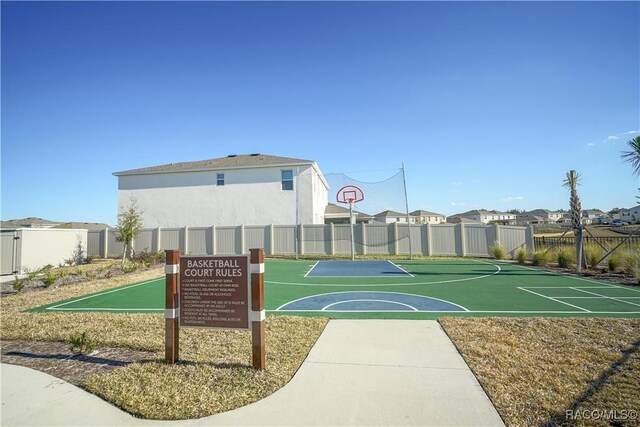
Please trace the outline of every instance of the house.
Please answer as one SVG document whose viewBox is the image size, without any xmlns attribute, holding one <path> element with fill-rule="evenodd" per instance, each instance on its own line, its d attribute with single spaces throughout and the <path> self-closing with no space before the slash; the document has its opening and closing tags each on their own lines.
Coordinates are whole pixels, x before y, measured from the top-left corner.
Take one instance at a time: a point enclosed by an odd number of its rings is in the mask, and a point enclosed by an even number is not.
<svg viewBox="0 0 640 427">
<path fill-rule="evenodd" d="M 301 223 L 310 224 L 323 224 L 325 211 L 328 201 L 328 184 L 315 161 L 259 154 L 243 155 L 230 155 L 226 157 L 198 161 L 175 163 L 129 170 L 113 173 L 118 179 L 118 201 L 119 211 L 127 207 L 131 200 L 135 200 L 145 228 L 226 225 L 276 225 Z"/>
<path fill-rule="evenodd" d="M 329 203 L 325 210 L 324 218 L 325 224 L 349 224 L 350 213 L 349 209 L 344 207 Z M 355 223 L 369 223 L 373 221 L 374 217 L 370 215 L 360 212 L 354 210 L 353 212 Z"/>
<path fill-rule="evenodd" d="M 596 222 L 596 219 L 601 218 L 607 216 L 604 212 L 599 209 L 588 209 L 582 211 L 582 222 L 584 225 L 588 225 L 593 223 Z"/>
<path fill-rule="evenodd" d="M 640 222 L 640 205 L 627 209 L 620 209 L 619 219 L 628 223 L 633 224 Z"/>
<path fill-rule="evenodd" d="M 550 224 L 562 222 L 566 213 L 563 211 L 552 211 L 545 209 L 537 209 L 521 213 L 516 215 L 516 223 L 519 225 L 542 224 Z"/>
<path fill-rule="evenodd" d="M 423 210 L 417 210 L 410 213 L 410 216 L 414 218 L 416 223 L 425 224 L 438 224 L 446 222 L 446 217 L 445 215 Z"/>
<path fill-rule="evenodd" d="M 390 210 L 386 210 L 374 215 L 374 219 L 377 221 L 389 224 L 390 223 L 398 222 L 399 223 L 407 223 L 407 214 L 394 211 Z M 409 219 L 412 224 L 416 222 L 416 218 L 410 216 Z"/>
<path fill-rule="evenodd" d="M 509 213 L 493 210 L 489 211 L 483 209 L 479 210 L 473 210 L 462 213 L 455 214 L 451 217 L 458 217 L 465 218 L 481 222 L 485 224 L 496 222 L 504 223 L 506 224 L 515 223 L 517 216 L 516 214 Z"/>
</svg>

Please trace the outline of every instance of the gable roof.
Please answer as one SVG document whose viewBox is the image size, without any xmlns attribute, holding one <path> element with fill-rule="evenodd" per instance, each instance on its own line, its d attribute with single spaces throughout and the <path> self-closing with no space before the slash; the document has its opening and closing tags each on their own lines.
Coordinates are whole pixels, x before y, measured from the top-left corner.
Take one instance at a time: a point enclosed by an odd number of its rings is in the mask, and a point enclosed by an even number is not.
<svg viewBox="0 0 640 427">
<path fill-rule="evenodd" d="M 230 155 L 226 157 L 188 162 L 182 162 L 134 169 L 118 172 L 114 172 L 113 175 L 118 176 L 134 175 L 158 173 L 165 173 L 191 171 L 211 170 L 241 168 L 248 168 L 258 166 L 278 166 L 313 165 L 317 168 L 314 161 L 301 159 L 268 155 L 258 153 L 252 154 Z"/>
<path fill-rule="evenodd" d="M 445 216 L 445 215 L 428 211 L 422 210 L 417 210 L 409 213 L 412 216 Z"/>
<path fill-rule="evenodd" d="M 406 213 L 401 213 L 394 211 L 390 210 L 386 210 L 384 211 L 374 215 L 376 217 L 406 217 Z"/>
</svg>

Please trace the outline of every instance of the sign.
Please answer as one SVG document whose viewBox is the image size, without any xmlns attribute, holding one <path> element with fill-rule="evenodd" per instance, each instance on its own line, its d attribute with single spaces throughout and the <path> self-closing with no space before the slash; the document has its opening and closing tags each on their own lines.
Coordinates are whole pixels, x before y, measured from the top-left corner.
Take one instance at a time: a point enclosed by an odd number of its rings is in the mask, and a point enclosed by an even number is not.
<svg viewBox="0 0 640 427">
<path fill-rule="evenodd" d="M 250 303 L 249 285 L 250 287 L 249 256 L 204 256 L 200 257 L 180 257 L 179 318 L 180 327 L 220 328 L 229 329 L 250 329 L 249 315 Z"/>
</svg>

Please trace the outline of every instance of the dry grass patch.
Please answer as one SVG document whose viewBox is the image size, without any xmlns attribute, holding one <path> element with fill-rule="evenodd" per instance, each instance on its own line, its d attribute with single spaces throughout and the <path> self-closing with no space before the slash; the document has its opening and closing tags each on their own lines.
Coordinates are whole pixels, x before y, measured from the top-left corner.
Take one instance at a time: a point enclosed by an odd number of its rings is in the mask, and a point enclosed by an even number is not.
<svg viewBox="0 0 640 427">
<path fill-rule="evenodd" d="M 182 419 L 206 416 L 245 405 L 264 398 L 284 385 L 292 378 L 326 325 L 328 319 L 278 316 L 266 319 L 267 369 L 261 372 L 253 370 L 251 358 L 251 338 L 249 332 L 182 329 L 180 339 L 180 365 L 168 366 L 163 363 L 165 324 L 162 314 L 126 313 L 28 313 L 23 310 L 131 283 L 159 277 L 163 270 L 159 268 L 140 273 L 83 283 L 75 285 L 0 298 L 1 313 L 0 336 L 1 340 L 46 341 L 66 342 L 71 334 L 85 332 L 101 346 L 127 348 L 154 352 L 157 361 L 145 363 L 134 363 L 107 373 L 87 378 L 81 386 L 127 411 L 140 417 L 159 419 Z"/>
<path fill-rule="evenodd" d="M 182 419 L 197 418 L 233 409 L 262 399 L 285 385 L 292 377 L 300 366 L 327 323 L 327 319 L 317 318 L 285 317 L 268 317 L 266 330 L 267 348 L 267 370 L 258 372 L 251 367 L 251 342 L 249 332 L 211 331 L 188 329 L 181 330 L 181 363 L 172 367 L 159 362 L 134 364 L 109 373 L 91 378 L 85 385 L 92 392 L 133 414 L 144 418 L 161 419 Z"/>
<path fill-rule="evenodd" d="M 609 420 L 566 420 L 566 410 L 582 411 L 587 410 L 613 411 L 638 410 L 640 396 L 640 319 L 590 318 L 450 318 L 439 320 L 476 376 L 487 392 L 506 424 L 512 426 L 568 425 L 576 423 L 580 425 L 609 425 Z M 618 425 L 640 425 L 640 420 L 622 420 Z"/>
</svg>

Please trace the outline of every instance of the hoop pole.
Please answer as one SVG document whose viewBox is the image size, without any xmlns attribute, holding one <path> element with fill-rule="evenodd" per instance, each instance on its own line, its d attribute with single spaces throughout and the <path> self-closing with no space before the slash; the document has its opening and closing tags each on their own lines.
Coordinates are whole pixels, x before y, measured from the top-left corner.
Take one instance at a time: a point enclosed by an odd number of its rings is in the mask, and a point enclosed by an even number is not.
<svg viewBox="0 0 640 427">
<path fill-rule="evenodd" d="M 351 251 L 351 258 L 353 262 L 355 259 L 355 255 L 354 234 L 354 230 L 353 209 L 353 201 L 349 200 L 350 222 L 350 229 Z"/>
</svg>

